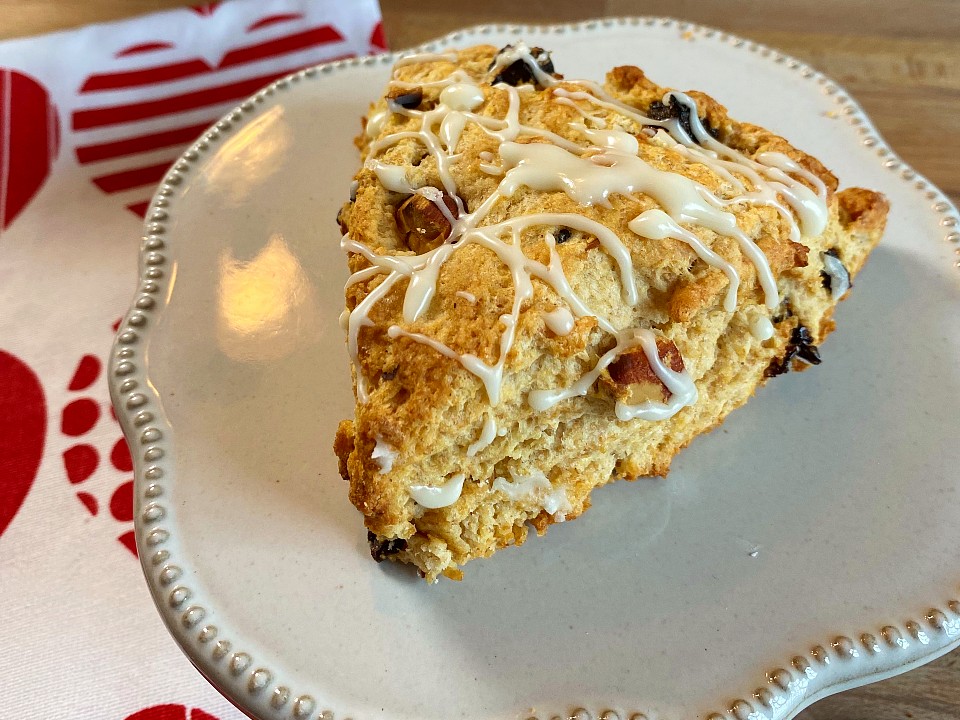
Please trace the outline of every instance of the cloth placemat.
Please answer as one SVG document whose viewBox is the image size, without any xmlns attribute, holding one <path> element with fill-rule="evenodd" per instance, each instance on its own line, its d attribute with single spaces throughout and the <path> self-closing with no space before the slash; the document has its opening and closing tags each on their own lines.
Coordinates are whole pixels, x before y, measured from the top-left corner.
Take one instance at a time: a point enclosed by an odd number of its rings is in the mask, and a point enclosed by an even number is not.
<svg viewBox="0 0 960 720">
<path fill-rule="evenodd" d="M 114 331 L 135 290 L 142 218 L 155 185 L 184 147 L 223 114 L 276 77 L 322 61 L 382 51 L 384 46 L 377 0 L 229 0 L 44 36 L 0 42 L 0 679 L 0 718 L 23 720 L 52 717 L 110 720 L 238 720 L 244 716 L 203 679 L 169 637 L 152 605 L 137 559 L 132 527 L 132 461 L 109 403 L 104 371 Z"/>
</svg>

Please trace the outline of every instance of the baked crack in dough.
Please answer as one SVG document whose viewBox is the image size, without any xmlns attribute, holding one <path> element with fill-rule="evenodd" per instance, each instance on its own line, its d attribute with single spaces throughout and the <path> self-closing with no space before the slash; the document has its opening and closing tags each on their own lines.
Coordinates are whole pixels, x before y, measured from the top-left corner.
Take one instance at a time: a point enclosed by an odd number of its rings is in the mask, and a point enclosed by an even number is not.
<svg viewBox="0 0 960 720">
<path fill-rule="evenodd" d="M 521 44 L 408 56 L 396 63 L 383 98 L 373 104 L 356 141 L 364 162 L 338 218 L 350 271 L 341 321 L 351 361 L 357 416 L 340 424 L 334 446 L 354 504 L 364 516 L 373 557 L 413 564 L 428 581 L 460 577 L 463 563 L 524 542 L 530 525 L 541 535 L 554 523 L 576 518 L 589 507 L 591 491 L 616 479 L 666 474 L 677 452 L 746 401 L 767 378 L 821 363 L 819 346 L 834 327 L 831 315 L 882 234 L 889 205 L 881 194 L 860 188 L 838 189 L 837 178 L 818 161 L 768 130 L 729 118 L 725 108 L 704 93 L 661 88 L 634 66 L 611 69 L 604 85 L 565 79 L 555 72 L 548 52 Z"/>
</svg>

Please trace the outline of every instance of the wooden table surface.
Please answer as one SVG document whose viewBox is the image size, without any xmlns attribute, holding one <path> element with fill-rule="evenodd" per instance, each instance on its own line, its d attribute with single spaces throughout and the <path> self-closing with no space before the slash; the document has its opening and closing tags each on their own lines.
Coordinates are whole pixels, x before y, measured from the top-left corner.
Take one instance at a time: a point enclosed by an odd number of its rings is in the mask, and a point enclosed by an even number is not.
<svg viewBox="0 0 960 720">
<path fill-rule="evenodd" d="M 550 23 L 620 15 L 666 15 L 713 26 L 772 46 L 804 60 L 842 83 L 865 108 L 882 134 L 900 155 L 958 202 L 960 198 L 960 166 L 957 149 L 960 144 L 960 0 L 781 0 L 773 3 L 760 0 L 644 0 L 483 0 L 461 4 L 453 0 L 381 0 L 386 34 L 391 47 L 400 48 L 420 43 L 463 26 L 491 22 Z M 883 682 L 842 693 L 816 704 L 799 715 L 800 720 L 956 720 L 960 717 L 960 649 L 921 668 Z M 198 2 L 179 0 L 0 0 L 0 38 L 35 34 Z"/>
</svg>

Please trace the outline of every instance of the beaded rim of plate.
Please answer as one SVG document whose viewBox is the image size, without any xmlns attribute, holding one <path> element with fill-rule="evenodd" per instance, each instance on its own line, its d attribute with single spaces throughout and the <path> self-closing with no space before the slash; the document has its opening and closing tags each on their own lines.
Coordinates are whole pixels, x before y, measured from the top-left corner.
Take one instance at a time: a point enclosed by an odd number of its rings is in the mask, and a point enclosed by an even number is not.
<svg viewBox="0 0 960 720">
<path fill-rule="evenodd" d="M 960 269 L 960 214 L 943 193 L 906 163 L 884 142 L 864 112 L 843 88 L 803 62 L 765 46 L 716 29 L 663 17 L 606 18 L 562 25 L 482 25 L 458 31 L 410 50 L 336 61 L 301 70 L 272 83 L 224 115 L 182 154 L 161 182 L 149 206 L 140 247 L 139 286 L 131 306 L 119 328 L 110 357 L 110 390 L 112 401 L 135 460 L 136 537 L 142 566 L 154 599 L 170 632 L 215 687 L 252 713 L 296 720 L 329 720 L 350 715 L 323 706 L 312 695 L 289 688 L 276 671 L 255 660 L 254 655 L 235 646 L 228 633 L 206 619 L 211 614 L 189 584 L 189 572 L 178 560 L 175 540 L 167 528 L 173 512 L 164 502 L 170 433 L 141 361 L 157 307 L 169 288 L 165 234 L 174 194 L 193 164 L 225 139 L 274 94 L 297 84 L 355 67 L 391 64 L 408 52 L 431 52 L 489 35 L 559 35 L 629 26 L 674 28 L 684 40 L 707 39 L 741 48 L 797 72 L 831 98 L 836 108 L 823 114 L 854 126 L 862 144 L 888 169 L 922 195 L 938 218 L 944 241 L 954 246 L 954 266 Z M 863 684 L 907 666 L 931 660 L 960 644 L 960 598 L 951 597 L 907 620 L 856 634 L 838 635 L 790 658 L 781 666 L 770 670 L 757 688 L 707 716 L 705 720 L 786 720 L 816 700 L 849 686 L 852 678 Z M 593 709 L 569 705 L 567 710 L 530 716 L 529 720 L 653 720 L 643 712 L 612 707 Z M 856 675 L 855 662 L 864 665 L 864 671 Z"/>
</svg>

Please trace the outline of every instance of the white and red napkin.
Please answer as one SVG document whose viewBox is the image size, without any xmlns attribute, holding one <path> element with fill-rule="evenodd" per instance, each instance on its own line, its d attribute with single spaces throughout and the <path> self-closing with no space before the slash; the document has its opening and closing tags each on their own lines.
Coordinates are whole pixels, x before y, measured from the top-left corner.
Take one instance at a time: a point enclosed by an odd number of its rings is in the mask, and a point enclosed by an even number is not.
<svg viewBox="0 0 960 720">
<path fill-rule="evenodd" d="M 141 219 L 154 187 L 184 147 L 225 112 L 278 76 L 323 61 L 384 50 L 377 0 L 229 0 L 55 34 L 0 43 L 0 679 L 0 718 L 23 720 L 45 717 L 106 720 L 237 720 L 243 716 L 203 680 L 166 633 L 141 577 L 132 530 L 132 462 L 110 407 L 104 369 L 114 330 L 135 289 Z"/>
</svg>

